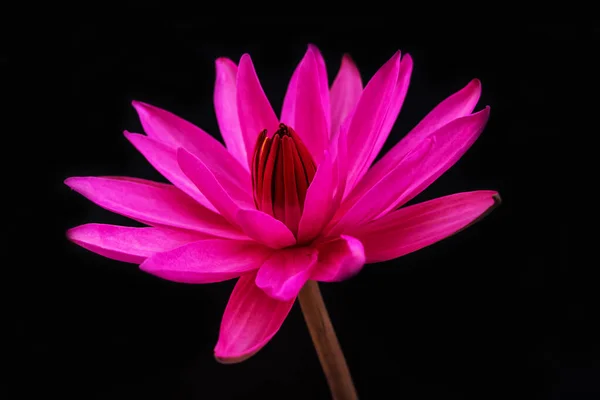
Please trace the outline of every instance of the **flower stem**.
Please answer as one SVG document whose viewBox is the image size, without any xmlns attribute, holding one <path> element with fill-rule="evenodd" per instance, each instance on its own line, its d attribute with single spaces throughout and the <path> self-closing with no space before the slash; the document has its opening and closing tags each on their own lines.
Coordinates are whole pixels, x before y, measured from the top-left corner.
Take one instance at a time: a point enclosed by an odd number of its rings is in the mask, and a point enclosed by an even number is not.
<svg viewBox="0 0 600 400">
<path fill-rule="evenodd" d="M 303 314 L 315 348 L 328 383 L 333 399 L 338 400 L 356 400 L 358 397 L 344 356 L 339 343 L 330 319 L 317 282 L 315 281 L 308 281 L 300 292 L 298 297 Z"/>
</svg>

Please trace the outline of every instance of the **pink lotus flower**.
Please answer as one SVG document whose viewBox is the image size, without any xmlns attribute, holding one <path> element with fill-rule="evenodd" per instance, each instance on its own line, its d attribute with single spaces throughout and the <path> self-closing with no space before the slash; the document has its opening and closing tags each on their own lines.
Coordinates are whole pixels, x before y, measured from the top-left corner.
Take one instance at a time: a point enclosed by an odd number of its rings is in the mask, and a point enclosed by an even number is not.
<svg viewBox="0 0 600 400">
<path fill-rule="evenodd" d="M 169 281 L 198 284 L 239 278 L 224 312 L 215 357 L 224 362 L 240 361 L 256 353 L 277 333 L 306 281 L 332 282 L 347 279 L 358 273 L 365 264 L 393 259 L 428 246 L 463 229 L 492 208 L 499 196 L 493 190 L 460 193 L 402 208 L 456 162 L 478 138 L 488 120 L 489 108 L 473 113 L 481 91 L 480 81 L 474 80 L 442 102 L 378 162 L 372 165 L 390 132 L 406 96 L 413 65 L 410 55 L 394 54 L 363 88 L 359 72 L 350 58 L 345 56 L 335 80 L 329 87 L 324 60 L 317 48 L 311 45 L 291 78 L 279 119 L 263 91 L 249 55 L 243 55 L 238 65 L 226 58 L 216 60 L 215 110 L 226 147 L 201 129 L 164 110 L 139 102 L 134 102 L 146 135 L 125 132 L 125 136 L 172 185 L 125 177 L 71 177 L 64 183 L 101 207 L 150 226 L 140 228 L 89 223 L 69 230 L 67 238 L 87 249 L 115 260 L 139 264 L 142 270 Z"/>
</svg>

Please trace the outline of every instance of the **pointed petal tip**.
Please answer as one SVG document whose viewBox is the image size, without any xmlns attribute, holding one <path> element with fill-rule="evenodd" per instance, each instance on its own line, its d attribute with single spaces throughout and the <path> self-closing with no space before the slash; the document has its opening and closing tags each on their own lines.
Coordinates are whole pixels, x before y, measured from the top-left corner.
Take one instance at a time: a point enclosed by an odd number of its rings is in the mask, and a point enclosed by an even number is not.
<svg viewBox="0 0 600 400">
<path fill-rule="evenodd" d="M 83 177 L 69 177 L 64 180 L 64 184 L 66 185 L 73 190 L 76 190 L 77 185 L 78 187 L 78 182 L 80 182 L 82 178 Z"/>
<path fill-rule="evenodd" d="M 410 65 L 412 68 L 413 63 L 413 59 L 409 53 L 405 53 L 402 57 L 401 60 L 401 64 L 406 65 Z"/>
<path fill-rule="evenodd" d="M 225 57 L 219 57 L 215 60 L 215 64 L 217 71 L 221 70 L 221 68 L 226 67 L 232 67 L 230 68 L 237 67 L 237 66 L 235 62 L 229 58 Z"/>
<path fill-rule="evenodd" d="M 473 78 L 463 89 L 463 90 L 468 91 L 473 91 L 475 96 L 480 97 L 482 89 L 482 84 L 479 78 Z"/>
<path fill-rule="evenodd" d="M 356 64 L 354 60 L 350 54 L 348 53 L 344 53 L 342 56 L 342 63 L 347 63 L 353 66 L 356 66 Z"/>
<path fill-rule="evenodd" d="M 252 64 L 252 60 L 250 54 L 248 53 L 243 53 L 241 57 L 240 58 L 239 64 L 241 67 L 242 63 L 248 63 Z"/>
<path fill-rule="evenodd" d="M 254 351 L 249 353 L 236 356 L 231 356 L 223 354 L 219 355 L 215 349 L 214 357 L 217 362 L 221 364 L 227 365 L 236 364 L 243 362 L 255 355 L 259 350 Z"/>
</svg>

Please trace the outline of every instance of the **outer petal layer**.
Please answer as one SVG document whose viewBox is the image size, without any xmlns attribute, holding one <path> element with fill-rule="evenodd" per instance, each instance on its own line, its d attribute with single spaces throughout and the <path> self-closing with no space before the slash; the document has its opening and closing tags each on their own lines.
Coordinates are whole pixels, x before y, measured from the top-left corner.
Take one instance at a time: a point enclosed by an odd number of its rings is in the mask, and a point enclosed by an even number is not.
<svg viewBox="0 0 600 400">
<path fill-rule="evenodd" d="M 218 282 L 237 277 L 243 273 L 257 268 L 271 255 L 272 250 L 256 243 L 217 239 L 207 239 L 185 245 L 166 252 L 158 253 L 147 259 L 139 268 L 151 274 L 170 281 L 195 284 Z"/>
<path fill-rule="evenodd" d="M 324 99 L 329 100 L 327 88 L 322 91 L 320 86 L 323 84 L 316 53 L 314 47 L 310 47 L 299 66 L 299 70 L 297 78 L 296 97 L 294 108 L 294 122 L 291 124 L 302 140 L 310 152 L 315 162 L 319 164 L 322 158 L 328 142 L 328 119 L 327 114 L 329 105 L 323 104 Z"/>
<path fill-rule="evenodd" d="M 383 65 L 371 79 L 363 91 L 349 122 L 348 133 L 348 154 L 352 155 L 354 161 L 349 168 L 347 190 L 352 189 L 368 168 L 381 131 L 387 113 L 391 103 L 400 68 L 400 52 L 397 52 L 390 60 Z"/>
<path fill-rule="evenodd" d="M 268 260 L 266 260 L 259 270 L 256 279 L 256 285 L 270 296 L 278 300 L 285 301 L 292 300 L 296 297 L 303 286 L 310 277 L 314 266 L 317 260 L 317 251 L 309 247 L 302 247 L 285 249 L 274 252 Z"/>
<path fill-rule="evenodd" d="M 108 210 L 149 225 L 167 226 L 200 232 L 216 236 L 238 239 L 246 239 L 247 237 L 228 223 L 223 217 L 201 206 L 174 186 L 140 179 L 121 177 L 73 177 L 66 180 L 65 184 L 100 206 Z"/>
<path fill-rule="evenodd" d="M 67 238 L 86 249 L 108 258 L 120 261 L 138 264 L 142 263 L 146 258 L 160 252 L 168 251 L 191 242 L 199 240 L 207 237 L 199 233 L 194 233 L 177 230 L 172 230 L 160 228 L 146 227 L 141 228 L 101 224 L 86 224 L 67 230 Z"/>
<path fill-rule="evenodd" d="M 147 135 L 175 149 L 182 147 L 198 157 L 204 162 L 224 186 L 229 185 L 242 188 L 250 194 L 251 184 L 249 173 L 227 150 L 223 145 L 210 135 L 195 125 L 167 111 L 151 105 L 139 102 L 132 102 L 138 112 L 143 127 Z"/>
<path fill-rule="evenodd" d="M 247 148 L 251 150 L 254 143 L 246 143 L 241 130 L 237 108 L 237 96 L 236 92 L 238 67 L 232 60 L 222 57 L 216 60 L 216 78 L 214 94 L 214 103 L 215 111 L 221 134 L 229 151 L 240 163 L 244 168 L 248 170 L 248 163 Z"/>
<path fill-rule="evenodd" d="M 500 204 L 500 197 L 496 191 L 474 191 L 447 196 L 400 209 L 389 214 L 356 230 L 353 235 L 363 243 L 367 263 L 387 261 L 415 251 L 448 237 L 474 223 L 488 213 L 496 205 Z"/>
<path fill-rule="evenodd" d="M 379 217 L 401 206 L 418 194 L 440 176 L 449 168 L 466 152 L 479 136 L 485 125 L 489 116 L 489 107 L 484 110 L 467 117 L 460 118 L 446 125 L 427 138 L 401 161 L 394 169 L 359 198 L 351 197 L 342 205 L 333 223 L 334 227 L 328 231 L 334 235 L 340 232 L 345 232 Z"/>
<path fill-rule="evenodd" d="M 280 328 L 292 307 L 295 300 L 283 301 L 276 300 L 266 294 L 255 285 L 256 273 L 249 273 L 239 278 L 226 307 L 221 325 L 218 343 L 215 348 L 215 356 L 218 361 L 224 363 L 234 363 L 243 361 L 258 352 L 275 334 Z"/>
<path fill-rule="evenodd" d="M 182 171 L 177 162 L 176 150 L 159 141 L 144 135 L 125 132 L 125 136 L 148 161 L 154 168 L 178 188 L 207 208 L 213 211 L 218 211 L 211 203 L 197 188 Z"/>
<path fill-rule="evenodd" d="M 239 225 L 248 236 L 259 242 L 276 249 L 287 247 L 295 244 L 296 240 L 293 234 L 282 222 L 263 212 L 255 210 L 239 210 L 236 215 L 236 220 Z"/>
<path fill-rule="evenodd" d="M 336 133 L 346 118 L 355 107 L 359 99 L 363 89 L 361 77 L 359 71 L 349 55 L 344 55 L 341 64 L 339 72 L 333 82 L 331 89 L 331 113 L 330 136 Z"/>
<path fill-rule="evenodd" d="M 443 101 L 437 106 L 422 120 L 397 144 L 388 152 L 370 169 L 356 187 L 353 194 L 360 195 L 371 188 L 375 183 L 379 181 L 405 158 L 407 154 L 414 150 L 423 140 L 442 127 L 455 119 L 470 115 L 474 109 L 479 99 L 481 92 L 481 85 L 479 80 L 473 79 L 469 84 L 459 91 Z"/>
<path fill-rule="evenodd" d="M 250 57 L 247 53 L 241 57 L 238 68 L 237 81 L 237 106 L 240 125 L 246 146 L 248 161 L 248 166 L 250 164 L 254 146 L 260 132 L 265 129 L 271 134 L 277 131 L 279 122 L 262 88 Z"/>
<path fill-rule="evenodd" d="M 359 240 L 353 237 L 341 234 L 340 238 L 329 241 L 318 245 L 318 261 L 313 273 L 311 279 L 318 281 L 329 282 L 341 281 L 352 277 L 360 271 L 364 265 L 366 260 L 363 245 Z"/>
</svg>

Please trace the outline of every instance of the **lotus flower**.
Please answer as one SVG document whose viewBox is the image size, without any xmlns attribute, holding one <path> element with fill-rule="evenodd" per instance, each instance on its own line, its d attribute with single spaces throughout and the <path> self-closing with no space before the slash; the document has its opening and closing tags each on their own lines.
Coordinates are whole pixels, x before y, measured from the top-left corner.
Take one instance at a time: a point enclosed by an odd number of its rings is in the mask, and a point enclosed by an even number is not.
<svg viewBox="0 0 600 400">
<path fill-rule="evenodd" d="M 210 283 L 239 278 L 226 306 L 215 351 L 216 358 L 224 362 L 241 361 L 256 353 L 278 332 L 306 281 L 333 282 L 353 277 L 367 264 L 394 259 L 432 244 L 463 229 L 492 208 L 499 196 L 494 190 L 459 193 L 410 206 L 402 207 L 452 166 L 478 138 L 488 120 L 489 108 L 473 113 L 482 88 L 476 79 L 442 102 L 382 158 L 373 164 L 392 128 L 406 96 L 413 66 L 412 57 L 396 52 L 363 87 L 359 71 L 348 55 L 343 57 L 339 71 L 330 87 L 323 56 L 312 44 L 292 75 L 279 119 L 265 95 L 249 55 L 244 54 L 237 65 L 227 58 L 217 58 L 214 106 L 225 147 L 205 131 L 163 109 L 137 101 L 133 102 L 146 135 L 126 132 L 125 136 L 171 184 L 126 177 L 68 177 L 65 184 L 101 207 L 143 223 L 149 227 L 129 227 L 90 223 L 68 230 L 68 238 L 84 248 L 111 259 L 138 264 L 143 271 L 169 281 L 192 284 Z"/>
</svg>

